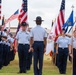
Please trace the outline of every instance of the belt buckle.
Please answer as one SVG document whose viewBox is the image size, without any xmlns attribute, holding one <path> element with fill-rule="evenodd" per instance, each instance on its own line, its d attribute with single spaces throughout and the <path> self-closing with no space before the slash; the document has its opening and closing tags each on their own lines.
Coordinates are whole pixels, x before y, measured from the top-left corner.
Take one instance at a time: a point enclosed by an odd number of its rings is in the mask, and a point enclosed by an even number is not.
<svg viewBox="0 0 76 75">
<path fill-rule="evenodd" d="M 25 45 L 24 43 L 23 45 Z"/>
</svg>

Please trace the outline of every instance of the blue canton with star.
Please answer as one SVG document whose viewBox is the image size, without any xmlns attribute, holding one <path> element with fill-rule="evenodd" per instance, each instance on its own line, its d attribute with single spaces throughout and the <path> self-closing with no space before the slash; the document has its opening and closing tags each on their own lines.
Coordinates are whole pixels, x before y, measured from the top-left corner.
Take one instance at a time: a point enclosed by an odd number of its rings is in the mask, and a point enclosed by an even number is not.
<svg viewBox="0 0 76 75">
<path fill-rule="evenodd" d="M 61 10 L 64 10 L 65 8 L 65 0 L 62 0 L 61 7 L 60 11 Z"/>
<path fill-rule="evenodd" d="M 27 0 L 23 0 L 23 8 L 24 12 L 27 12 Z"/>
</svg>

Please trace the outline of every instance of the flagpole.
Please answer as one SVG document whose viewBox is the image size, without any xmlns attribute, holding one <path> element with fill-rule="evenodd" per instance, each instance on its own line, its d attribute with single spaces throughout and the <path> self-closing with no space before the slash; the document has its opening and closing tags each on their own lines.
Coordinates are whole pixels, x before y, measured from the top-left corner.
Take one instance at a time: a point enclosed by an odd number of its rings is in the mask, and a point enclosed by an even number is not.
<svg viewBox="0 0 76 75">
<path fill-rule="evenodd" d="M 72 28 L 72 75 L 73 73 L 73 26 Z M 72 9 L 73 11 L 74 7 L 72 4 Z"/>
<path fill-rule="evenodd" d="M 51 31 L 53 27 L 54 21 L 52 20 L 51 28 L 50 32 Z"/>
<path fill-rule="evenodd" d="M 10 31 L 10 21 L 9 23 L 9 33 Z"/>
<path fill-rule="evenodd" d="M 52 20 L 51 31 L 53 27 L 53 26 L 56 21 L 56 17 L 55 20 Z"/>
</svg>

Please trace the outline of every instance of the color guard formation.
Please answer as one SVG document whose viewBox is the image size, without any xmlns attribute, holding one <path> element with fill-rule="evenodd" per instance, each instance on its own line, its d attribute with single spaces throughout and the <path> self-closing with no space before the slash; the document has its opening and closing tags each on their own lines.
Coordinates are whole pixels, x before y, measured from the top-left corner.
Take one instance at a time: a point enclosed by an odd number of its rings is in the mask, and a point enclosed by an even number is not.
<svg viewBox="0 0 76 75">
<path fill-rule="evenodd" d="M 62 31 L 62 35 L 59 36 L 55 44 L 56 45 L 55 50 L 56 48 L 56 61 L 54 62 L 57 67 L 58 67 L 60 75 L 61 74 L 66 74 L 67 64 L 67 59 L 70 59 L 68 60 L 72 62 L 72 68 L 71 69 L 73 74 L 71 75 L 76 75 L 76 30 L 73 31 L 73 35 L 71 35 L 65 34 L 65 30 L 63 27 Z"/>
<path fill-rule="evenodd" d="M 13 46 L 14 40 L 13 35 L 10 33 L 8 33 L 7 29 L 4 29 L 3 26 L 0 26 L 0 68 L 1 70 L 3 66 L 7 66 L 10 62 L 10 61 L 14 60 L 14 55 L 15 57 L 14 50 L 14 44 Z"/>
<path fill-rule="evenodd" d="M 19 72 L 17 73 L 27 73 L 27 70 L 30 70 L 32 62 L 32 54 L 34 57 L 34 68 L 33 66 L 34 70 L 34 75 L 42 75 L 43 66 L 43 62 L 44 54 L 46 51 L 47 39 L 47 35 L 48 35 L 45 29 L 41 27 L 41 25 L 44 20 L 41 20 L 43 19 L 39 16 L 37 16 L 35 21 L 36 23 L 36 27 L 35 27 L 31 30 L 29 30 L 28 25 L 26 22 L 22 22 L 21 24 L 21 28 L 17 34 L 16 37 L 16 44 L 15 48 L 18 52 L 19 62 Z M 67 62 L 68 56 L 70 55 L 72 59 L 73 57 L 73 75 L 76 75 L 76 29 L 73 33 L 73 36 L 70 36 L 69 38 L 69 36 L 65 34 L 65 30 L 63 27 L 62 31 L 62 35 L 60 35 L 55 43 L 55 51 L 57 55 L 56 60 L 56 64 L 59 70 L 59 73 L 62 74 L 66 74 Z M 0 26 L 0 68 L 1 70 L 3 66 L 7 66 L 10 62 L 10 61 L 14 60 L 14 55 L 15 57 L 14 50 L 14 39 L 12 34 L 10 33 L 8 33 L 7 29 L 4 29 L 4 31 L 2 26 Z"/>
</svg>

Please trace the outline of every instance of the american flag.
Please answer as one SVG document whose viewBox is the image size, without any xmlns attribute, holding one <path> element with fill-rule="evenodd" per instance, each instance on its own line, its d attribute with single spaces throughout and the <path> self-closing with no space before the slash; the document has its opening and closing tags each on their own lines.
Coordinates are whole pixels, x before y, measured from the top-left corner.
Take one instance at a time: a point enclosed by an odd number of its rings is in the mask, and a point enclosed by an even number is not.
<svg viewBox="0 0 76 75">
<path fill-rule="evenodd" d="M 62 34 L 62 27 L 64 24 L 65 19 L 64 21 L 65 11 L 65 0 L 62 0 L 60 11 L 60 12 L 57 18 L 57 21 L 55 29 L 55 36 L 59 36 L 57 35 Z"/>
<path fill-rule="evenodd" d="M 19 19 L 20 17 L 20 24 L 23 22 L 27 22 L 27 0 L 23 0 L 22 7 L 21 11 L 20 12 Z"/>
<path fill-rule="evenodd" d="M 0 20 L 1 18 L 1 0 L 0 1 Z"/>
<path fill-rule="evenodd" d="M 6 24 L 15 19 L 18 18 L 19 14 L 19 10 L 16 11 L 16 12 L 5 21 L 5 25 Z"/>
</svg>

